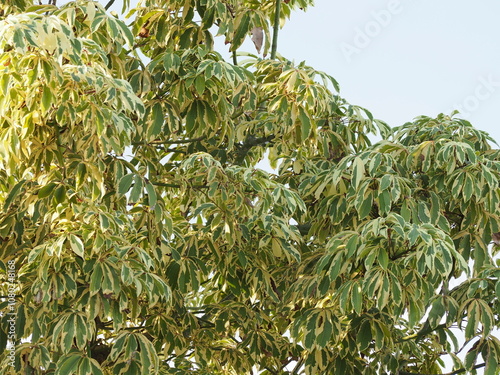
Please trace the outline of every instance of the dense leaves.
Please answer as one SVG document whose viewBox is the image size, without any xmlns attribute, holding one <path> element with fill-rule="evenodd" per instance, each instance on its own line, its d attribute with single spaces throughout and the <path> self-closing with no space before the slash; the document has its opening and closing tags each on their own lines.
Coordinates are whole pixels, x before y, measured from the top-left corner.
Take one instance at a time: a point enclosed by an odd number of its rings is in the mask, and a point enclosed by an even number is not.
<svg viewBox="0 0 500 375">
<path fill-rule="evenodd" d="M 440 374 L 444 357 L 453 362 L 455 372 L 499 374 L 500 340 L 494 335 L 500 324 L 500 268 L 497 245 L 500 228 L 500 156 L 488 135 L 455 116 L 421 117 L 392 130 L 364 109 L 345 102 L 335 79 L 302 63 L 296 64 L 283 57 L 268 59 L 275 21 L 283 23 L 295 8 L 306 8 L 312 1 L 284 0 L 276 13 L 276 0 L 252 1 L 219 0 L 142 1 L 133 9 L 123 1 L 125 20 L 95 2 L 79 0 L 58 6 L 9 0 L 0 6 L 0 266 L 3 291 L 0 308 L 16 315 L 14 333 L 9 314 L 2 315 L 0 327 L 2 368 L 12 373 L 77 375 L 96 374 Z M 246 38 L 259 34 L 263 56 L 236 53 Z M 224 38 L 234 59 L 229 63 L 212 46 L 216 37 Z M 265 157 L 276 170 L 272 174 L 255 167 Z M 10 362 L 9 349 L 15 346 L 15 362 Z"/>
</svg>

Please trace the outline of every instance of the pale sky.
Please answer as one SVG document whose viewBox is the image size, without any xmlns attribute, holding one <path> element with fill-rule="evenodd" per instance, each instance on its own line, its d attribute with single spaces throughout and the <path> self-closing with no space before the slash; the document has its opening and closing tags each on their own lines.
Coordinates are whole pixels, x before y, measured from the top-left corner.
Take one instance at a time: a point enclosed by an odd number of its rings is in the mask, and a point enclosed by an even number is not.
<svg viewBox="0 0 500 375">
<path fill-rule="evenodd" d="M 304 60 L 310 65 L 331 75 L 339 81 L 342 95 L 351 103 L 363 106 L 372 112 L 376 118 L 382 119 L 392 126 L 398 126 L 420 115 L 434 116 L 442 112 L 448 114 L 455 108 L 462 108 L 462 117 L 470 121 L 476 127 L 487 132 L 500 143 L 500 119 L 498 113 L 500 106 L 500 2 L 496 0 L 354 0 L 316 0 L 316 5 L 305 12 L 295 13 L 280 34 L 278 51 L 284 56 L 298 62 Z"/>
</svg>

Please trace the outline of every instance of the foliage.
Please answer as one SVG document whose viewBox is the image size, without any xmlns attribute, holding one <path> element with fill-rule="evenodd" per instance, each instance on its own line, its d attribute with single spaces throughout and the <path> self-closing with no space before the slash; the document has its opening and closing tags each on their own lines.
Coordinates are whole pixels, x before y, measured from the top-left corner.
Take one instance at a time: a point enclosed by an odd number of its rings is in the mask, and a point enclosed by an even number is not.
<svg viewBox="0 0 500 375">
<path fill-rule="evenodd" d="M 6 340 L 10 330 L 8 315 L 2 317 L 0 334 L 2 369 L 23 374 L 237 374 L 258 372 L 265 374 L 424 374 L 441 372 L 443 355 L 450 354 L 457 372 L 473 373 L 483 366 L 487 375 L 499 374 L 500 340 L 493 335 L 500 322 L 500 266 L 490 242 L 500 230 L 500 157 L 486 134 L 454 116 L 420 117 L 394 130 L 340 97 L 337 82 L 328 75 L 279 56 L 272 60 L 247 53 L 244 61 L 227 62 L 213 48 L 213 40 L 220 35 L 234 52 L 258 28 L 262 28 L 264 57 L 271 50 L 276 0 L 143 0 L 134 8 L 124 1 L 128 22 L 110 14 L 100 3 L 80 0 L 61 5 L 35 5 L 23 0 L 9 0 L 0 6 L 0 247 L 3 284 L 7 292 L 10 264 L 15 263 L 17 292 L 14 305 L 2 296 L 1 311 L 15 310 L 16 367 L 10 367 Z M 307 8 L 311 0 L 288 0 L 280 4 L 279 20 L 282 24 L 295 8 Z M 266 156 L 277 173 L 268 173 L 255 167 Z M 468 345 L 464 350 L 456 333 L 462 333 Z M 378 133 L 383 140 L 372 145 L 371 135 Z"/>
</svg>

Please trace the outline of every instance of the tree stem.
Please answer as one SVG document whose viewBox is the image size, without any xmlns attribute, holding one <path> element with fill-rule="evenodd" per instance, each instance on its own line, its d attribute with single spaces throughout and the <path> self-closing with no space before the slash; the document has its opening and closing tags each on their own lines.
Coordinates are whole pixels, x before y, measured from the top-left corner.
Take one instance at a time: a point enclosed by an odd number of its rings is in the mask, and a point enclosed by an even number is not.
<svg viewBox="0 0 500 375">
<path fill-rule="evenodd" d="M 274 22 L 273 35 L 271 51 L 271 59 L 275 59 L 276 58 L 277 46 L 280 22 L 281 2 L 283 0 L 276 0 L 275 9 L 275 17 Z"/>
<path fill-rule="evenodd" d="M 463 369 L 455 370 L 455 371 L 443 374 L 441 375 L 457 375 L 463 373 L 467 371 L 465 368 L 461 368 Z M 399 375 L 432 375 L 430 374 L 426 374 L 410 372 L 403 371 L 399 371 Z M 473 370 L 481 368 L 486 366 L 486 363 L 481 363 L 483 364 L 476 365 L 472 368 Z"/>
</svg>

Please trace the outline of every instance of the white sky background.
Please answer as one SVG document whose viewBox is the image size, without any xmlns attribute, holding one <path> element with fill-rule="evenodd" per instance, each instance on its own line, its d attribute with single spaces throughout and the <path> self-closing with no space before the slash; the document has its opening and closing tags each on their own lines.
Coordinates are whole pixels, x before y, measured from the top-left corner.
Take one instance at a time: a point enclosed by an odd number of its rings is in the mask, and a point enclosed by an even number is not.
<svg viewBox="0 0 500 375">
<path fill-rule="evenodd" d="M 434 116 L 442 112 L 448 114 L 458 105 L 463 109 L 461 117 L 471 121 L 474 126 L 489 133 L 494 139 L 500 142 L 500 120 L 498 113 L 500 102 L 500 2 L 496 0 L 470 1 L 466 0 L 316 0 L 316 6 L 305 12 L 296 12 L 279 35 L 278 51 L 285 57 L 299 61 L 305 60 L 308 64 L 331 75 L 339 81 L 342 96 L 353 104 L 361 105 L 371 111 L 375 117 L 385 121 L 392 126 L 398 126 L 420 115 Z"/>
</svg>

